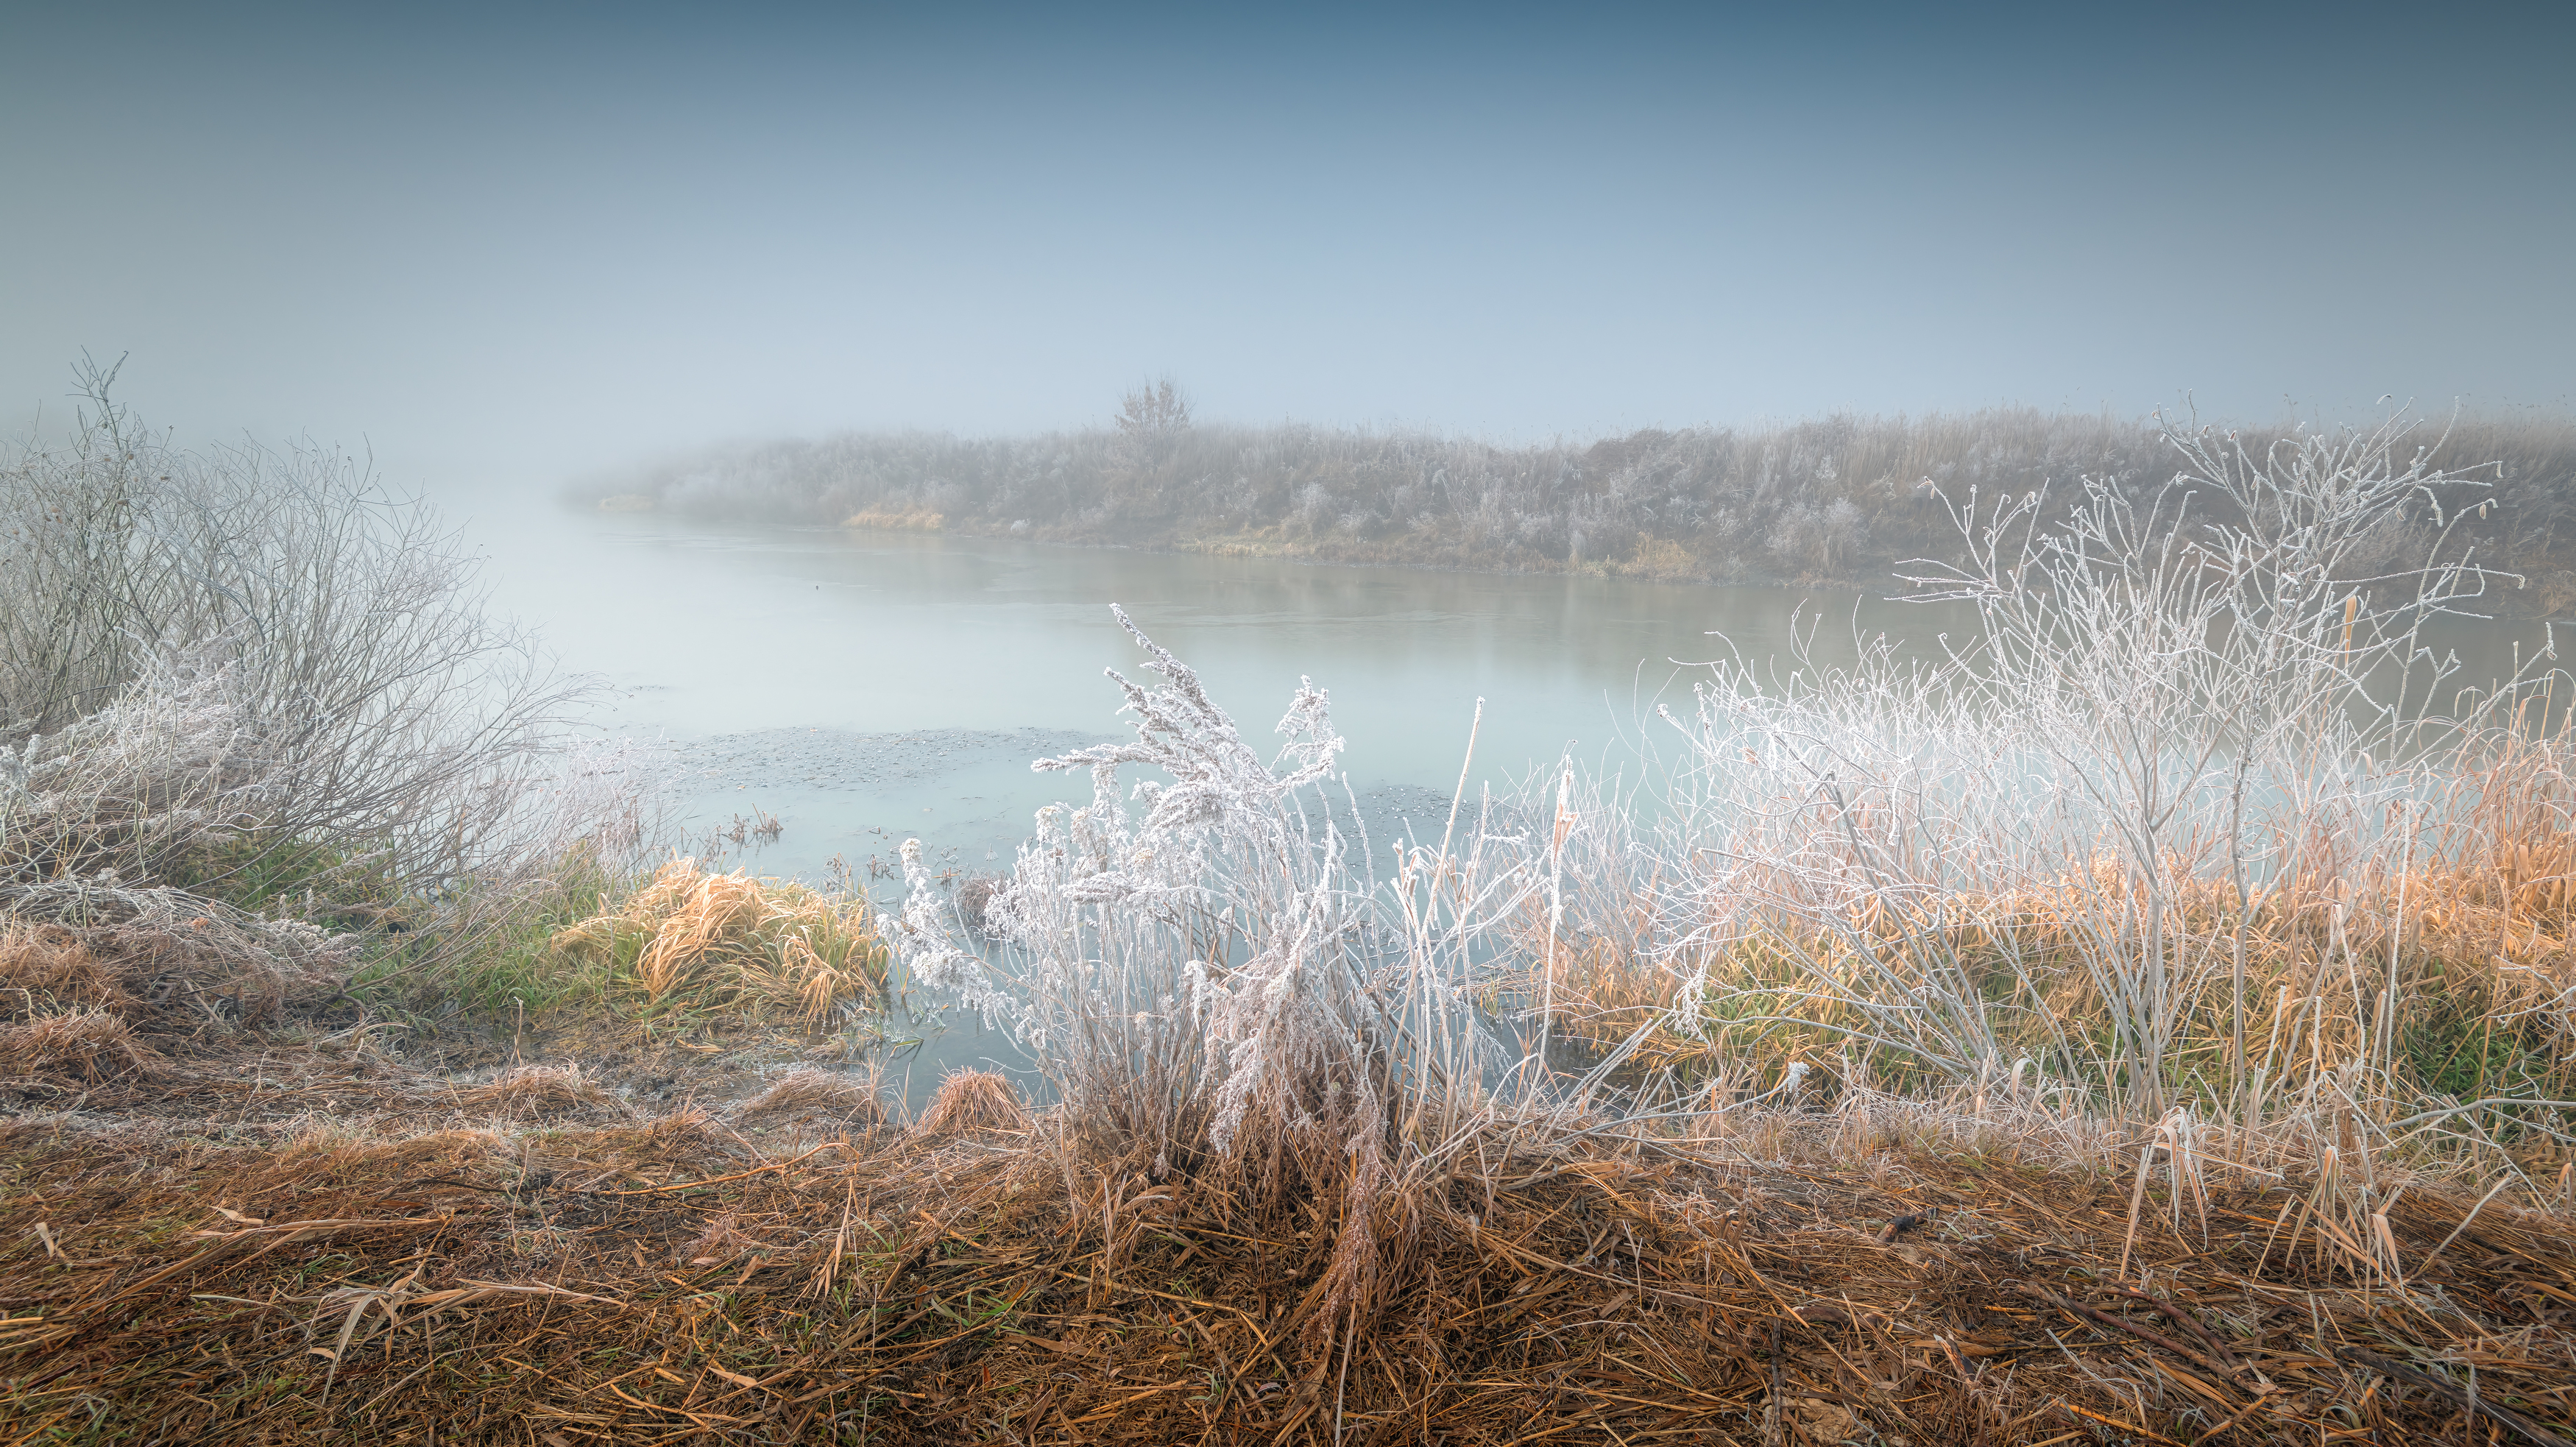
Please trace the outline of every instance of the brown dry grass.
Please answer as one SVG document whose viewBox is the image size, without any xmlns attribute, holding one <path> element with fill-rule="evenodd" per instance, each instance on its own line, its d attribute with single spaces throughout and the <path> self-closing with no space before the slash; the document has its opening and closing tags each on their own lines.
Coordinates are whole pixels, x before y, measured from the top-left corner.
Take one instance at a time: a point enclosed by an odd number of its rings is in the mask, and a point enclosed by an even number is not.
<svg viewBox="0 0 2576 1447">
<path fill-rule="evenodd" d="M 0 883 L 0 1007 L 32 1011 L 38 997 L 59 1005 L 106 1009 L 139 1026 L 184 1022 L 189 1031 L 270 1024 L 320 1007 L 339 996 L 354 953 L 350 940 L 292 922 L 257 919 L 220 904 L 175 890 L 131 889 L 71 880 L 33 885 Z"/>
<path fill-rule="evenodd" d="M 792 882 L 707 872 L 693 858 L 671 860 L 621 907 L 555 934 L 553 952 L 606 973 L 610 995 L 630 999 L 646 1014 L 716 1008 L 782 1012 L 819 1027 L 847 1009 L 883 1003 L 890 960 L 864 899 L 840 899 Z"/>
<path fill-rule="evenodd" d="M 0 1026 L 0 1075 L 21 1076 L 63 1075 L 86 1081 L 152 1069 L 161 1057 L 139 1040 L 125 1020 L 103 1010 L 85 1009 L 36 1016 Z"/>
<path fill-rule="evenodd" d="M 78 885 L 67 887 L 91 924 L 45 923 L 0 910 L 0 1099 L 57 1096 L 86 1099 L 96 1087 L 160 1075 L 174 1054 L 203 1054 L 228 1050 L 246 1029 L 282 1021 L 290 1010 L 310 1008 L 338 990 L 332 957 L 318 938 L 303 956 L 277 949 L 266 927 L 187 907 L 186 896 L 108 890 L 85 900 Z"/>
<path fill-rule="evenodd" d="M 560 1114 L 585 1111 L 605 1111 L 621 1115 L 628 1113 L 624 1103 L 585 1075 L 579 1066 L 526 1065 L 505 1070 L 484 1084 L 457 1093 L 456 1104 L 469 1111 L 516 1117 Z"/>
<path fill-rule="evenodd" d="M 815 1069 L 797 1069 L 784 1074 L 760 1094 L 742 1105 L 737 1112 L 738 1119 L 749 1120 L 777 1117 L 817 1117 L 842 1125 L 865 1127 L 885 1123 L 886 1114 L 876 1092 L 839 1074 Z"/>
<path fill-rule="evenodd" d="M 13 1181 L 0 1207 L 0 1423 L 12 1441 L 487 1443 L 888 1441 L 1593 1443 L 1655 1441 L 1993 1443 L 2235 1440 L 2500 1440 L 2460 1405 L 2473 1367 L 2479 1400 L 2563 1435 L 2576 1411 L 2576 1235 L 2566 1219 L 2415 1190 L 2382 1209 L 2398 1275 L 2367 1270 L 2281 1187 L 2214 1186 L 2203 1220 L 2152 1192 L 2133 1216 L 2127 1180 L 1825 1134 L 1809 1117 L 1763 1117 L 1699 1142 L 1485 1140 L 1482 1168 L 1369 1202 L 1386 1260 L 1358 1332 L 1305 1332 L 1351 1204 L 1339 1196 L 1259 1201 L 1213 1178 L 1152 1179 L 1139 1160 L 1059 1153 L 1049 1121 L 1020 1148 L 873 1130 L 767 1160 L 691 1112 L 659 1122 L 530 1138 L 452 1131 L 375 1144 L 193 1151 L 25 1125 L 0 1138 Z"/>
<path fill-rule="evenodd" d="M 987 1131 L 1026 1132 L 1032 1121 L 1010 1079 L 998 1072 L 965 1068 L 947 1075 L 915 1127 L 924 1136 L 948 1136 Z"/>
<path fill-rule="evenodd" d="M 41 926 L 0 917 L 0 993 L 19 993 L 25 1006 L 32 1006 L 34 996 L 57 1008 L 105 1009 L 121 1013 L 132 1004 L 115 971 L 99 959 L 77 933 L 59 926 Z"/>
<path fill-rule="evenodd" d="M 2247 1068 L 2269 1081 L 2276 1096 L 2307 1089 L 2346 1063 L 2381 1050 L 2415 1090 L 2470 1099 L 2509 1087 L 2490 1067 L 2502 1061 L 2534 1076 L 2539 1097 L 2576 1099 L 2576 1022 L 2561 1002 L 2576 996 L 2576 834 L 2534 828 L 2472 863 L 2353 878 L 2301 878 L 2255 894 L 2245 913 Z M 1533 967 L 1513 988 L 1535 1000 L 1547 992 L 1551 959 L 1557 1032 L 1607 1051 L 1645 1030 L 1634 1057 L 1641 1067 L 1704 1080 L 1743 1072 L 1747 1062 L 1833 1062 L 1841 1052 L 1840 1030 L 1865 1023 L 1850 999 L 1871 994 L 1873 970 L 1933 958 L 1962 961 L 1992 998 L 2028 1008 L 2029 1033 L 2003 1042 L 2044 1057 L 2054 1030 L 2108 1035 L 2098 986 L 2073 962 L 2077 938 L 2125 888 L 2107 868 L 2099 878 L 2058 890 L 1939 901 L 1942 916 L 1867 898 L 1839 929 L 1792 925 L 1733 941 L 1708 966 L 1721 1003 L 1693 1011 L 1684 973 L 1646 957 L 1648 901 L 1623 901 L 1564 927 L 1550 952 L 1539 907 L 1515 922 L 1515 948 Z M 2232 981 L 2224 970 L 2207 975 L 2169 1065 L 2176 1084 L 2227 1080 L 2232 1030 Z M 2174 951 L 2222 959 L 2237 941 L 2235 895 L 2225 881 L 2199 881 L 2180 891 Z M 1856 1084 L 1906 1091 L 1936 1084 L 1900 1053 L 1876 1054 Z M 2374 1023 L 2390 939 L 2399 940 L 2393 1051 Z M 2016 988 L 2007 959 L 2020 960 L 2041 994 Z M 1819 975 L 1841 983 L 1843 999 L 1815 988 Z M 2535 1159 L 2556 1160 L 2551 1142 L 2533 1139 Z"/>
</svg>

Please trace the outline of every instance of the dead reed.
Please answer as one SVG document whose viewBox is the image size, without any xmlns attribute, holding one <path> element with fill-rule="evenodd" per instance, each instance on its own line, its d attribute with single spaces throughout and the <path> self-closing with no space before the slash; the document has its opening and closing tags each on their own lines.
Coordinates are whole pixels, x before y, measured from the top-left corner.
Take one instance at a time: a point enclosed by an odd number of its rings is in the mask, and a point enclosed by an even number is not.
<svg viewBox="0 0 2576 1447">
<path fill-rule="evenodd" d="M 140 1069 L 157 1056 L 141 1037 L 150 1036 L 169 1049 L 221 1049 L 248 1028 L 276 1024 L 337 998 L 352 951 L 349 941 L 296 922 L 260 920 L 181 891 L 122 888 L 111 879 L 0 887 L 0 1036 L 8 1040 L 9 1073 L 37 1077 L 65 1071 L 90 1079 L 103 1069 Z"/>
<path fill-rule="evenodd" d="M 17 1077 L 70 1076 L 87 1082 L 107 1076 L 150 1070 L 160 1056 L 139 1041 L 125 1020 L 104 1010 L 84 1009 L 45 1014 L 0 1025 L 0 1074 Z"/>
<path fill-rule="evenodd" d="M 825 1122 L 837 1128 L 862 1128 L 884 1124 L 888 1118 L 876 1088 L 856 1083 L 844 1074 L 813 1069 L 797 1069 L 782 1075 L 763 1092 L 740 1106 L 735 1115 L 745 1121 L 774 1118 L 805 1118 Z"/>
<path fill-rule="evenodd" d="M 629 1109 L 612 1093 L 590 1080 L 578 1066 L 526 1065 L 504 1070 L 485 1083 L 456 1093 L 456 1106 L 468 1112 L 514 1118 L 596 1111 L 625 1116 Z"/>
</svg>

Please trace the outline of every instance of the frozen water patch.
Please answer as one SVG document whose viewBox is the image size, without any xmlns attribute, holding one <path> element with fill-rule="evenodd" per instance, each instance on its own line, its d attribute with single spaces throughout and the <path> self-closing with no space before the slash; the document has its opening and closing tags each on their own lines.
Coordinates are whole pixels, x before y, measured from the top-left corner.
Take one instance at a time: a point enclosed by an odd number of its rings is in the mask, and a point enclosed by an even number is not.
<svg viewBox="0 0 2576 1447">
<path fill-rule="evenodd" d="M 1025 770 L 1030 759 L 1055 755 L 1102 741 L 1105 736 L 1034 728 L 1003 730 L 932 729 L 878 734 L 813 727 L 774 729 L 675 742 L 668 749 L 693 794 L 722 790 L 881 791 L 932 782 L 950 776 L 1006 764 Z"/>
</svg>

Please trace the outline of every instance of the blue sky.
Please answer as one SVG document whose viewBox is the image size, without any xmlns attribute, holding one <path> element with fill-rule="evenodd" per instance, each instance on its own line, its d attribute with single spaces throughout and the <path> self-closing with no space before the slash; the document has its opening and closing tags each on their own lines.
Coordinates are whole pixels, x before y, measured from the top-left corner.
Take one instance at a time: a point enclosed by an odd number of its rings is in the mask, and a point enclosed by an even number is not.
<svg viewBox="0 0 2576 1447">
<path fill-rule="evenodd" d="M 2576 25 L 2569 7 L 1204 7 L 63 7 L 0 18 L 0 416 L 60 406 L 74 356 L 128 354 L 127 398 L 189 439 L 297 431 L 373 449 L 392 473 L 422 484 L 549 488 L 564 476 L 717 439 L 861 427 L 1011 431 L 1097 423 L 1132 381 L 1169 371 L 1214 419 L 1415 426 L 1509 438 L 2005 403 L 2138 414 L 2185 394 L 2227 417 L 2354 416 L 2388 393 L 2430 407 L 2568 409 L 2576 391 Z"/>
</svg>

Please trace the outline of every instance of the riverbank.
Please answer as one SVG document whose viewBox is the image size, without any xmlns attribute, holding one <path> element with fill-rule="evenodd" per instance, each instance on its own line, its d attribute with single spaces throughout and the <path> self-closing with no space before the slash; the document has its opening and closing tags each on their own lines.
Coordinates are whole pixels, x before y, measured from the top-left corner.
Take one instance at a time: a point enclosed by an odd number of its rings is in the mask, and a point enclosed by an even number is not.
<svg viewBox="0 0 2576 1447">
<path fill-rule="evenodd" d="M 2278 1441 L 2403 1432 L 2546 1441 L 2576 1416 L 2576 1226 L 2511 1204 L 2421 1185 L 2352 1220 L 2316 1183 L 2092 1157 L 2034 1116 L 1906 1106 L 1756 1108 L 1681 1125 L 1489 1121 L 1448 1168 L 1367 1202 L 1093 1147 L 1060 1115 L 1025 1116 L 976 1076 L 912 1122 L 845 1076 L 780 1075 L 761 1093 L 643 1102 L 590 1060 L 507 1069 L 468 1089 L 428 1076 L 377 1032 L 320 1023 L 161 1075 L 115 1081 L 0 1124 L 0 1421 L 17 1441 L 485 1443 L 902 1441 L 1571 1443 L 1668 1437 L 1788 1442 Z M 1330 1266 L 1354 1230 L 1374 1238 L 1380 1262 L 1361 1306 L 1328 1309 Z"/>
<path fill-rule="evenodd" d="M 2204 510 L 2220 494 L 2194 444 L 2225 465 L 2241 449 L 2258 465 L 2302 434 L 2289 427 L 2209 428 L 1998 409 L 1952 416 L 1829 419 L 1763 428 L 1645 431 L 1593 441 L 1510 447 L 1426 434 L 1203 425 L 1006 438 L 855 434 L 712 450 L 586 481 L 566 495 L 583 508 L 671 511 L 703 520 L 784 522 L 1303 561 L 1710 583 L 1898 589 L 1899 574 L 1968 562 L 1951 507 L 2042 492 L 2041 526 L 2062 525 L 2089 476 L 2138 499 L 2181 479 Z M 2349 436 L 2421 468 L 2426 486 L 2381 544 L 2380 566 L 2416 567 L 2428 556 L 2471 560 L 2502 575 L 2482 612 L 2552 618 L 2576 609 L 2576 420 L 2537 416 L 2394 421 Z"/>
<path fill-rule="evenodd" d="M 1241 1440 L 2031 1443 L 2504 1431 L 2555 1441 L 2576 1407 L 2576 1161 L 2567 1160 L 2576 750 L 2546 672 L 2414 674 L 2475 575 L 2434 568 L 2395 598 L 2344 589 L 2418 493 L 2402 459 L 2315 442 L 2232 494 L 2242 518 L 2187 567 L 2109 490 L 2026 554 L 1982 553 L 1976 650 L 1925 658 L 1855 624 L 1845 656 L 1739 650 L 1655 716 L 1664 751 L 1636 773 L 1522 745 L 1449 674 L 1412 680 L 1436 704 L 1365 726 L 1434 761 L 1356 790 L 1334 699 L 1296 668 L 1305 639 L 1247 583 L 1201 636 L 1255 641 L 1233 661 L 1259 688 L 1219 687 L 1121 609 L 1112 688 L 1015 549 L 828 547 L 852 587 L 900 596 L 905 559 L 958 585 L 889 611 L 937 688 L 907 692 L 875 658 L 821 669 L 823 579 L 796 575 L 811 530 L 722 540 L 753 567 L 705 636 L 613 620 L 660 661 L 706 637 L 710 687 L 810 721 L 808 678 L 919 729 L 724 733 L 692 760 L 748 840 L 772 832 L 755 791 L 906 800 L 882 898 L 845 867 L 823 882 L 765 880 L 665 855 L 640 758 L 530 726 L 418 785 L 455 828 L 349 823 L 340 757 L 412 758 L 420 733 L 287 734 L 292 707 L 144 660 L 100 709 L 30 736 L 0 815 L 0 1421 L 18 1441 Z M 1449 663 L 1507 596 L 1561 696 L 1636 655 L 1574 625 L 1678 627 L 1653 584 L 1440 582 L 1460 606 L 1390 610 L 1385 576 L 1172 565 L 1176 612 L 1264 570 L 1344 597 L 1334 625 L 1383 647 L 1390 676 Z M 999 772 L 1006 742 L 927 715 L 971 687 L 1126 728 L 1039 760 L 1042 807 L 956 798 L 1014 826 L 1008 861 L 976 880 L 909 826 L 938 819 L 961 750 Z M 1008 1035 L 1033 1079 L 950 1068 L 918 1103 L 897 1082 L 908 998 Z M 1477 749 L 1559 762 L 1507 788 L 1475 779 Z"/>
</svg>

